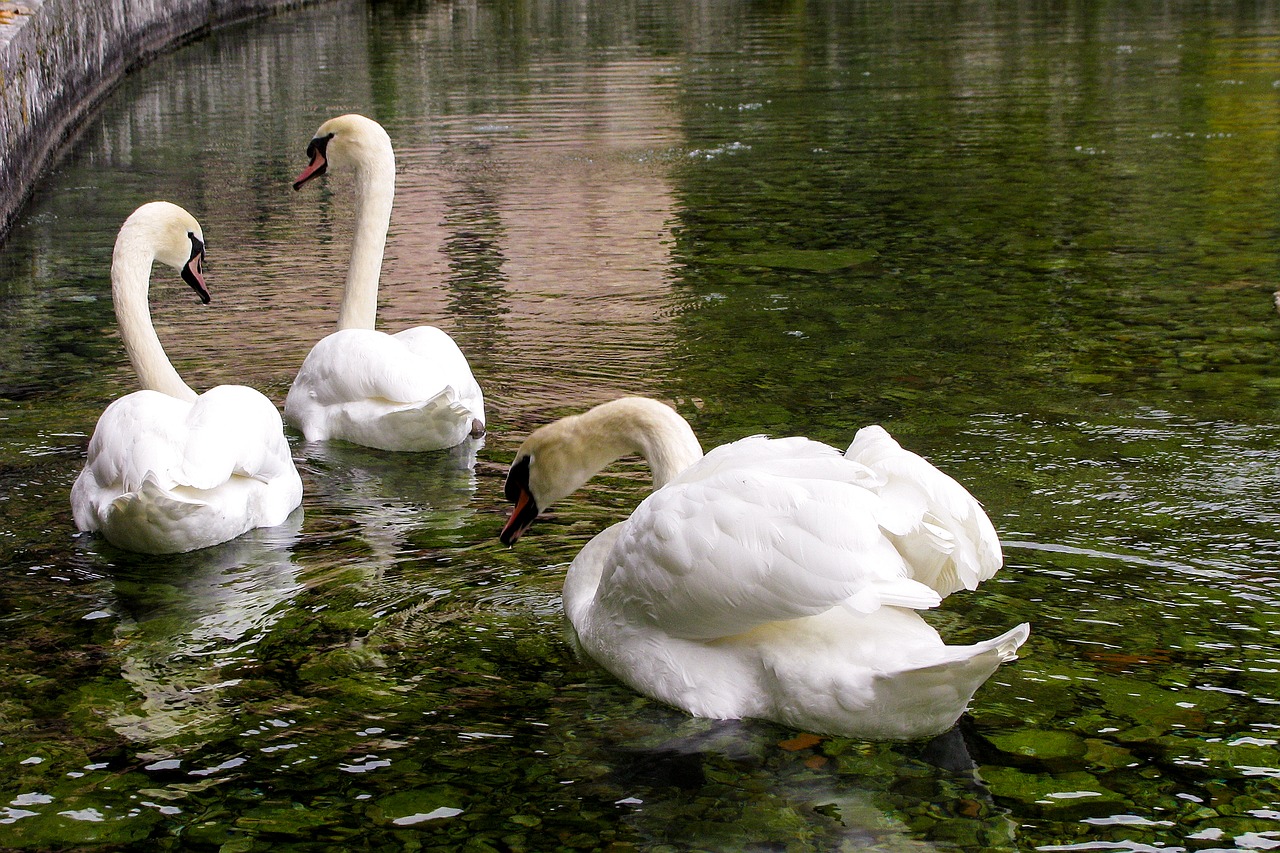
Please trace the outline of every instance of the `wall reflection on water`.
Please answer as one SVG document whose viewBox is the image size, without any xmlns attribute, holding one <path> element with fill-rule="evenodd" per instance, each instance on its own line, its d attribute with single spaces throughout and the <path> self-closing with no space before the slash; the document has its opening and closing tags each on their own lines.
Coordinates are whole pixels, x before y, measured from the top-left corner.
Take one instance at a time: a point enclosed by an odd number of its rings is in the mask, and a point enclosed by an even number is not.
<svg viewBox="0 0 1280 853">
<path fill-rule="evenodd" d="M 520 43 L 553 36 L 537 29 L 564 22 L 523 21 L 532 30 L 501 36 L 503 9 L 470 4 L 430 6 L 411 15 L 376 6 L 365 28 L 349 25 L 365 15 L 347 3 L 295 19 L 266 21 L 255 38 L 216 35 L 193 56 L 161 61 L 208 63 L 200 75 L 161 74 L 135 87 L 126 109 L 91 128 L 72 165 L 90 185 L 66 186 L 66 215 L 94 221 L 93 242 L 107 246 L 129 203 L 158 195 L 178 200 L 198 214 L 207 235 L 213 310 L 200 311 L 162 285 L 152 303 L 170 354 L 199 387 L 234 378 L 283 390 L 308 346 L 334 324 L 352 227 L 350 175 L 335 174 L 294 194 L 287 185 L 302 168 L 310 135 L 325 118 L 347 111 L 371 112 L 387 126 L 397 150 L 398 187 L 380 294 L 379 326 L 391 331 L 429 321 L 452 332 L 493 389 L 498 419 L 512 405 L 575 405 L 653 386 L 662 374 L 673 201 L 667 170 L 680 138 L 670 71 L 660 60 L 634 55 L 598 56 L 587 44 L 565 44 L 550 60 L 520 61 Z"/>
</svg>

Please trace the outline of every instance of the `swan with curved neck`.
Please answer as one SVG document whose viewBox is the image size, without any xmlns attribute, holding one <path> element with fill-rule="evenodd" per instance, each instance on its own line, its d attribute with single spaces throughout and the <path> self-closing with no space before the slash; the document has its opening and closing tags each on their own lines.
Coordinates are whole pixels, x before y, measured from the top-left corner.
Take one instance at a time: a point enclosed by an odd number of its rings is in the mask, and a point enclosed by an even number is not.
<svg viewBox="0 0 1280 853">
<path fill-rule="evenodd" d="M 504 544 L 513 545 L 543 510 L 577 490 L 616 459 L 639 454 L 649 463 L 655 489 L 661 488 L 703 457 L 702 447 L 688 423 L 667 405 L 647 398 L 631 397 L 604 404 L 584 413 L 563 418 L 534 432 L 523 444 L 511 466 L 505 485 L 505 496 L 516 505 L 499 538 Z"/>
<path fill-rule="evenodd" d="M 155 202 L 141 207 L 128 218 L 120 230 L 114 247 L 111 274 L 113 306 L 126 352 L 143 389 L 155 391 L 192 403 L 199 396 L 182 379 L 167 356 L 151 320 L 148 297 L 152 263 L 157 261 L 180 270 L 182 278 L 198 295 L 204 305 L 211 300 L 203 277 L 204 241 L 199 224 L 183 209 L 165 202 Z"/>
<path fill-rule="evenodd" d="M 143 389 L 112 402 L 99 419 L 89 443 L 86 462 L 71 491 L 73 517 L 79 530 L 100 532 L 111 543 L 126 550 L 157 554 L 184 552 L 219 544 L 253 529 L 281 524 L 301 502 L 302 484 L 286 441 L 279 412 L 265 396 L 246 386 L 222 385 L 198 395 L 183 381 L 167 357 L 152 323 L 147 302 L 153 261 L 176 268 L 205 304 L 211 301 L 203 277 L 204 241 L 200 226 L 186 210 L 166 202 L 152 202 L 137 209 L 122 226 L 115 245 L 111 273 L 113 301 L 123 343 Z"/>
<path fill-rule="evenodd" d="M 355 182 L 355 230 L 336 331 L 317 343 L 305 360 L 286 398 L 285 418 L 311 441 L 338 439 L 386 450 L 423 451 L 449 448 L 484 432 L 484 398 L 465 357 L 448 334 L 433 326 L 419 326 L 391 335 L 375 331 L 379 279 L 394 197 L 395 161 L 390 139 L 379 123 L 359 115 L 344 115 L 323 123 L 307 147 L 309 163 L 294 183 L 295 190 L 330 171 L 352 172 Z"/>
<path fill-rule="evenodd" d="M 1002 565 L 997 534 L 979 505 L 963 487 L 875 427 L 861 429 L 845 454 L 809 439 L 752 437 L 715 448 L 704 456 L 689 424 L 669 407 L 644 398 L 623 398 L 541 427 L 522 444 L 508 473 L 506 495 L 516 505 L 499 538 L 514 545 L 542 510 L 570 494 L 615 459 L 638 452 L 650 462 L 656 488 L 626 520 L 607 528 L 582 549 L 566 573 L 563 601 L 573 639 L 587 656 L 640 692 L 698 716 L 721 719 L 761 718 L 813 731 L 873 739 L 908 739 L 936 735 L 956 723 L 977 690 L 1002 662 L 1012 660 L 1030 632 L 1026 623 L 977 645 L 949 646 L 918 614 L 959 589 L 973 590 Z"/>
</svg>

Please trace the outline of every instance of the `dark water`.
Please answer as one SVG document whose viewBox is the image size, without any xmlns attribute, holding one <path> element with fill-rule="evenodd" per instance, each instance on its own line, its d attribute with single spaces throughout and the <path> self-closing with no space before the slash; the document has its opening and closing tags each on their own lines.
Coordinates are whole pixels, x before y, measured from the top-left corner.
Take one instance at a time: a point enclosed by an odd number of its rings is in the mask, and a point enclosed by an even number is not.
<svg viewBox="0 0 1280 853">
<path fill-rule="evenodd" d="M 40 188 L 0 260 L 0 846 L 16 848 L 498 850 L 1259 850 L 1280 846 L 1280 473 L 1280 320 L 1273 305 L 1280 227 L 1280 15 L 1271 5 L 637 2 L 335 3 L 223 31 L 156 63 L 125 83 Z M 1006 544 L 1007 568 L 975 594 L 956 595 L 929 617 L 953 643 L 991 636 L 1024 619 L 1034 624 L 1024 656 L 985 685 L 955 732 L 927 745 L 814 740 L 773 724 L 700 722 L 645 700 L 574 658 L 559 632 L 562 568 L 585 542 L 644 495 L 643 469 L 626 464 L 562 505 L 513 551 L 498 546 L 502 477 L 517 443 L 535 425 L 626 391 L 673 402 L 710 446 L 755 432 L 803 433 L 843 447 L 859 425 L 875 421 L 958 477 L 986 504 Z M 355 448 L 294 445 L 308 493 L 294 524 L 181 558 L 140 559 L 74 533 L 67 497 L 97 414 L 134 384 L 114 330 L 106 272 L 116 229 L 133 207 L 158 196 L 187 206 L 205 227 L 214 304 L 200 307 L 177 281 L 157 280 L 152 305 L 169 354 L 194 387 L 244 381 L 281 400 L 306 349 L 333 326 L 350 231 L 350 189 L 335 176 L 298 194 L 287 188 L 320 121 L 349 110 L 379 118 L 398 148 L 399 188 L 381 294 L 381 327 L 435 322 L 465 349 L 488 396 L 490 433 L 482 446 L 407 458 Z"/>
</svg>

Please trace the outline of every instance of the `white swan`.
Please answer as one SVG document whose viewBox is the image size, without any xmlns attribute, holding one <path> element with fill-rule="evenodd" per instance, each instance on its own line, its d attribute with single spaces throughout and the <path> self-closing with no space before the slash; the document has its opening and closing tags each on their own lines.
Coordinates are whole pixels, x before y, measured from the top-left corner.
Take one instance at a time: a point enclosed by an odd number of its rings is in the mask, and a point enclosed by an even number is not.
<svg viewBox="0 0 1280 853">
<path fill-rule="evenodd" d="M 331 167 L 354 170 L 356 228 L 337 330 L 317 343 L 305 359 L 285 401 L 285 418 L 310 441 L 339 439 L 388 451 L 427 451 L 451 447 L 484 432 L 485 415 L 482 393 L 462 352 L 447 333 L 432 326 L 419 326 L 391 335 L 374 331 L 379 277 L 394 193 L 395 161 L 389 137 L 379 123 L 359 115 L 343 115 L 323 123 L 306 149 L 311 162 L 293 184 L 296 190 Z"/>
<path fill-rule="evenodd" d="M 87 460 L 71 491 L 72 514 L 79 530 L 100 532 L 112 545 L 131 551 L 156 554 L 185 552 L 222 543 L 255 528 L 280 525 L 302 501 L 302 483 L 292 459 L 279 412 L 263 394 L 244 386 L 223 384 L 198 396 L 180 377 L 165 354 L 149 316 L 148 295 L 151 266 L 155 260 L 181 270 L 183 279 L 195 289 L 204 303 L 210 302 L 201 270 L 205 249 L 200 225 L 186 210 L 166 202 L 152 202 L 137 209 L 123 224 L 116 239 L 111 270 L 113 304 L 126 350 L 143 389 L 112 402 L 98 420 L 89 444 Z"/>
<path fill-rule="evenodd" d="M 655 489 L 626 520 L 603 531 L 585 546 L 568 569 L 563 592 L 566 618 L 585 654 L 638 691 L 703 718 L 762 718 L 807 730 L 872 739 L 908 739 L 939 734 L 958 720 L 975 691 L 1002 662 L 1012 660 L 1030 632 L 1027 623 L 975 646 L 947 646 L 915 610 L 934 606 L 953 590 L 972 589 L 996 572 L 1002 561 L 997 534 L 979 505 L 959 484 L 873 426 L 860 430 L 846 454 L 805 438 L 750 437 L 712 450 L 705 457 L 689 424 L 664 403 L 635 397 L 616 400 L 539 428 L 521 446 L 507 476 L 506 494 L 516 505 L 499 538 L 512 545 L 545 507 L 568 495 L 616 458 L 638 453 L 651 464 Z"/>
</svg>

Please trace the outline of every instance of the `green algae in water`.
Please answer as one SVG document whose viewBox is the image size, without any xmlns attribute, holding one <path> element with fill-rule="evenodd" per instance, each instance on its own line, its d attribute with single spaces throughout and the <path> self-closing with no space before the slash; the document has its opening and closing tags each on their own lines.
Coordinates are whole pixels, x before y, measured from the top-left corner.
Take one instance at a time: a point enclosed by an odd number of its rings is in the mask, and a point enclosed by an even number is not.
<svg viewBox="0 0 1280 853">
<path fill-rule="evenodd" d="M 49 179 L 0 255 L 0 556 L 6 568 L 0 623 L 0 755 L 6 766 L 0 846 L 17 849 L 954 850 L 1251 846 L 1276 835 L 1275 512 L 1279 453 L 1274 255 L 1275 24 L 1264 13 L 1224 21 L 1206 9 L 1112 18 L 1105 11 L 823 3 L 777 8 L 646 3 L 566 15 L 552 5 L 481 4 L 461 18 L 430 3 L 332 4 L 217 33 L 128 80 Z M 563 635 L 559 599 L 564 566 L 592 535 L 623 516 L 648 489 L 643 467 L 624 464 L 557 508 L 515 550 L 499 547 L 503 472 L 521 438 L 535 425 L 628 390 L 672 399 L 709 446 L 752 433 L 806 434 L 844 448 L 859 426 L 876 420 L 966 484 L 988 509 L 1006 544 L 1006 569 L 976 592 L 955 595 L 928 617 L 952 642 L 974 642 L 1025 618 L 1034 628 L 1023 654 L 983 687 L 957 730 L 931 743 L 872 744 L 756 724 L 698 721 L 651 703 L 574 655 Z M 157 195 L 185 203 L 205 227 L 215 310 L 197 312 L 159 286 L 152 302 L 166 347 L 196 386 L 243 380 L 281 400 L 306 346 L 331 328 L 349 228 L 340 182 L 308 195 L 287 190 L 319 121 L 349 109 L 379 117 L 397 140 L 400 188 L 381 294 L 384 326 L 439 321 L 463 343 L 489 396 L 490 430 L 471 468 L 455 459 L 294 444 L 308 493 L 293 530 L 182 558 L 141 560 L 74 533 L 66 498 L 94 420 L 105 404 L 133 387 L 106 300 L 110 240 L 131 208 Z"/>
</svg>

